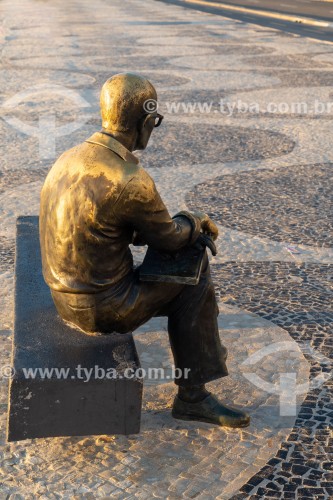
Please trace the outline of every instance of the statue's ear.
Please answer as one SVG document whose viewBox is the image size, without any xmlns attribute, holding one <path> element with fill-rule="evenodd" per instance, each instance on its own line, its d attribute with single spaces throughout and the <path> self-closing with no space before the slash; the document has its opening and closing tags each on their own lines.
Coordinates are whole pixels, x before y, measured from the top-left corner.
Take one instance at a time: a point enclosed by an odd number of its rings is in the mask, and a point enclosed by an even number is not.
<svg viewBox="0 0 333 500">
<path fill-rule="evenodd" d="M 144 130 L 146 127 L 148 123 L 148 121 L 151 116 L 152 115 L 149 114 L 145 115 L 145 116 L 143 120 L 142 126 L 142 130 Z"/>
</svg>

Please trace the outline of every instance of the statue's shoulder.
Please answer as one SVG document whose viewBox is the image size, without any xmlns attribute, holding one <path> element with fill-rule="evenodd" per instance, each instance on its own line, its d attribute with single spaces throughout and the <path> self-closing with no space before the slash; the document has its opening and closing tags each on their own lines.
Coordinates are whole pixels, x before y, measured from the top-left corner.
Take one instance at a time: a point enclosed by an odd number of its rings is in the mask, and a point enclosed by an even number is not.
<svg viewBox="0 0 333 500">
<path fill-rule="evenodd" d="M 131 183 L 134 185 L 135 184 L 140 186 L 141 185 L 148 186 L 146 187 L 155 186 L 154 181 L 150 175 L 144 168 L 142 165 L 138 164 L 139 165 L 131 165 L 129 169 L 130 172 L 132 177 Z"/>
<path fill-rule="evenodd" d="M 143 203 L 148 203 L 155 199 L 157 194 L 156 187 L 154 181 L 147 171 L 140 165 L 137 165 L 132 171 L 132 175 L 128 179 L 125 190 L 126 194 L 124 193 L 125 197 L 134 201 L 134 200 Z"/>
<path fill-rule="evenodd" d="M 69 173 L 73 167 L 73 166 L 77 164 L 77 159 L 80 155 L 80 150 L 83 144 L 79 144 L 68 150 L 67 150 L 60 155 L 54 163 L 47 175 L 45 182 L 46 185 L 49 182 L 54 182 L 57 178 L 62 176 L 66 173 Z"/>
</svg>

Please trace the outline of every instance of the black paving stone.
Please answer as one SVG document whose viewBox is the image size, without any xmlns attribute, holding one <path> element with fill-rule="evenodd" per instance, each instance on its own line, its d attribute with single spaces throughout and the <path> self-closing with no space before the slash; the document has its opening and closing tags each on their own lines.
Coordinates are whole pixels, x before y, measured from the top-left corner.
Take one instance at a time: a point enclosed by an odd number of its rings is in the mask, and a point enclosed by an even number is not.
<svg viewBox="0 0 333 500">
<path fill-rule="evenodd" d="M 297 465 L 293 465 L 292 468 L 292 472 L 297 475 L 302 476 L 305 474 L 309 471 L 309 468 L 304 466 Z"/>
</svg>

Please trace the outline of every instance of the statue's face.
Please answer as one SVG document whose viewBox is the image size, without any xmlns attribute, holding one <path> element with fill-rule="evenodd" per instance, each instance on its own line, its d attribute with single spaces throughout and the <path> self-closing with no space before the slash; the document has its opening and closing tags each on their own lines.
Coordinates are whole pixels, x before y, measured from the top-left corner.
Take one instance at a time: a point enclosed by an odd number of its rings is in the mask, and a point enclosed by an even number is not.
<svg viewBox="0 0 333 500">
<path fill-rule="evenodd" d="M 147 114 L 140 122 L 138 128 L 138 136 L 136 145 L 135 150 L 143 150 L 146 148 L 153 130 L 156 125 L 157 118 L 157 114 Z"/>
<path fill-rule="evenodd" d="M 154 127 L 155 127 L 155 117 L 151 116 L 147 116 L 144 120 L 143 119 L 139 125 L 138 137 L 137 142 L 137 148 L 135 149 L 146 149 L 148 143 L 152 132 Z"/>
</svg>

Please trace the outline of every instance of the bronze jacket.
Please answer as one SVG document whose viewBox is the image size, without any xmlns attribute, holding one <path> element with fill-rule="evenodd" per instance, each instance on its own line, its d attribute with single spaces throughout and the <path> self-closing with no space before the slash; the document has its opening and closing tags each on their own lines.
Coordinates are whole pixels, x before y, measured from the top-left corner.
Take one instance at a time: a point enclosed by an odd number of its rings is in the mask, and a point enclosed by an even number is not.
<svg viewBox="0 0 333 500">
<path fill-rule="evenodd" d="M 99 132 L 94 134 L 86 141 L 61 155 L 48 174 L 41 193 L 40 220 L 40 238 L 44 279 L 51 288 L 58 291 L 76 293 L 94 293 L 109 287 L 116 283 L 132 270 L 133 260 L 129 246 L 133 241 L 133 235 L 137 232 L 145 243 L 157 249 L 173 252 L 196 239 L 200 231 L 200 225 L 196 218 L 184 212 L 172 219 L 158 193 L 154 182 L 147 172 L 140 166 L 137 158 L 112 136 Z"/>
</svg>

